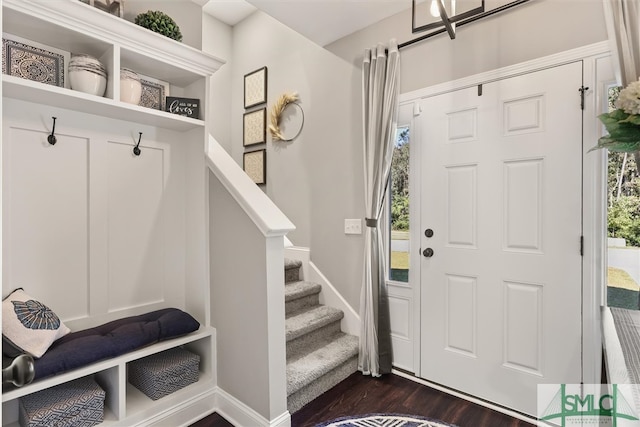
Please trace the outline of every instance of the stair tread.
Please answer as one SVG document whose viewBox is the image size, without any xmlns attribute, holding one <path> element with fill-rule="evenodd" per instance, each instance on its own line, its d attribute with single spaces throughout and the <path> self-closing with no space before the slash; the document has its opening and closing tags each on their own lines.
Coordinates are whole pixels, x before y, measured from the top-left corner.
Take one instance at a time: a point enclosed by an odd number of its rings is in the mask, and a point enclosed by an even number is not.
<svg viewBox="0 0 640 427">
<path fill-rule="evenodd" d="M 287 396 L 292 394 L 339 366 L 358 354 L 359 341 L 358 337 L 343 333 L 326 345 L 306 355 L 288 363 L 287 364 Z"/>
<path fill-rule="evenodd" d="M 302 261 L 285 258 L 284 262 L 284 266 L 285 270 L 297 268 L 302 266 Z"/>
<path fill-rule="evenodd" d="M 298 281 L 285 284 L 285 302 L 287 302 L 301 298 L 306 296 L 320 293 L 322 288 L 319 284 L 311 282 L 303 281 Z"/>
<path fill-rule="evenodd" d="M 285 319 L 286 335 L 287 342 L 334 322 L 339 321 L 344 317 L 344 313 L 340 310 L 332 307 L 322 305 L 318 305 L 308 310 L 296 313 L 290 316 Z"/>
</svg>

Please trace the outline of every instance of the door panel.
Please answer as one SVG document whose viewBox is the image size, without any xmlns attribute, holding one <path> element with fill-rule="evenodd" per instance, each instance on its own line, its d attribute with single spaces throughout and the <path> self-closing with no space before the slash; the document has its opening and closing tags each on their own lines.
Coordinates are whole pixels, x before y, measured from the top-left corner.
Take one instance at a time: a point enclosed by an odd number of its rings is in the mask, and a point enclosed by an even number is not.
<svg viewBox="0 0 640 427">
<path fill-rule="evenodd" d="M 433 238 L 422 237 L 422 248 L 432 248 L 433 256 L 421 259 L 421 377 L 531 415 L 535 415 L 537 383 L 575 383 L 581 380 L 581 256 L 579 250 L 581 231 L 581 137 L 582 115 L 578 90 L 582 83 L 582 63 L 573 63 L 483 85 L 481 97 L 476 86 L 424 99 L 422 103 L 421 130 L 422 156 L 421 230 L 434 229 Z"/>
</svg>

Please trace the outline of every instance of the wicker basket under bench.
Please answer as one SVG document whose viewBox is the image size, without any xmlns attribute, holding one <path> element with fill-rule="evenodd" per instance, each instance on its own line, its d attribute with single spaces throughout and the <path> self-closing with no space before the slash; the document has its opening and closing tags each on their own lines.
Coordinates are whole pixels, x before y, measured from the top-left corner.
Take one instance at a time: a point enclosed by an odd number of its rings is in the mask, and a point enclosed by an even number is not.
<svg viewBox="0 0 640 427">
<path fill-rule="evenodd" d="M 104 408 L 105 392 L 90 375 L 89 376 L 81 378 L 24 396 L 19 399 L 19 424 L 23 427 L 48 427 L 52 426 L 63 427 L 91 427 L 103 422 L 104 416 Z"/>
<path fill-rule="evenodd" d="M 104 421 L 104 402 L 106 393 L 90 375 L 24 396 L 19 399 L 19 423 L 21 427 L 92 427 Z M 177 347 L 133 361 L 128 364 L 128 381 L 152 400 L 157 400 L 198 381 L 200 356 L 181 347 Z"/>
<path fill-rule="evenodd" d="M 131 362 L 128 366 L 128 381 L 146 395 L 153 400 L 157 400 L 198 381 L 200 357 L 196 354 L 192 353 L 181 347 L 178 347 Z"/>
<path fill-rule="evenodd" d="M 10 390 L 3 390 L 2 397 L 3 427 L 17 427 L 21 425 L 19 422 L 20 400 L 43 391 L 48 391 L 60 385 L 65 385 L 83 377 L 93 378 L 105 392 L 104 409 L 104 420 L 100 426 L 110 427 L 115 426 L 120 427 L 138 424 L 148 419 L 150 414 L 157 416 L 164 413 L 171 414 L 187 400 L 197 399 L 214 387 L 212 367 L 214 363 L 213 359 L 215 352 L 215 329 L 205 327 L 187 335 L 157 343 L 115 358 L 101 361 L 75 370 L 39 380 L 21 388 L 14 388 Z M 139 360 L 177 348 L 186 351 L 199 357 L 199 364 L 197 381 L 159 400 L 154 400 L 144 394 L 131 384 L 127 378 L 130 366 Z"/>
</svg>

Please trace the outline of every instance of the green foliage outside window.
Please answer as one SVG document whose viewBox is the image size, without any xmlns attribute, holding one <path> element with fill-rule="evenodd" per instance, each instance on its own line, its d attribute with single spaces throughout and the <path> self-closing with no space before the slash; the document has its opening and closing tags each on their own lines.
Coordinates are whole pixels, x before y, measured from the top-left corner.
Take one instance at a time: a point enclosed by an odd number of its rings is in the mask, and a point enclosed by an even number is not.
<svg viewBox="0 0 640 427">
<path fill-rule="evenodd" d="M 608 232 L 610 237 L 625 238 L 627 246 L 640 247 L 640 197 L 634 196 L 624 196 L 615 201 L 608 211 Z"/>
<path fill-rule="evenodd" d="M 409 231 L 409 132 L 408 128 L 398 129 L 392 162 L 391 171 L 391 229 L 395 231 Z"/>
<path fill-rule="evenodd" d="M 638 169 L 638 153 L 608 151 L 608 237 L 625 238 L 627 246 L 640 247 L 640 177 Z M 609 110 L 615 110 L 614 102 L 620 91 L 621 87 L 614 87 L 609 89 Z"/>
</svg>

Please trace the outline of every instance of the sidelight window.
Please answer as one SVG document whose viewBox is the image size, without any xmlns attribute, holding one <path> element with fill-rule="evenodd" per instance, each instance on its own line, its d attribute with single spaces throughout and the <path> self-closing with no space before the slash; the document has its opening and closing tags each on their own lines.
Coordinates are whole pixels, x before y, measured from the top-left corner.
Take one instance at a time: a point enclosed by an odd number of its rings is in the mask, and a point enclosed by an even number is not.
<svg viewBox="0 0 640 427">
<path fill-rule="evenodd" d="M 410 132 L 409 127 L 398 127 L 395 140 L 393 157 L 390 176 L 389 189 L 389 234 L 389 279 L 393 281 L 408 282 L 409 268 L 409 197 L 409 167 L 410 145 Z"/>
</svg>

